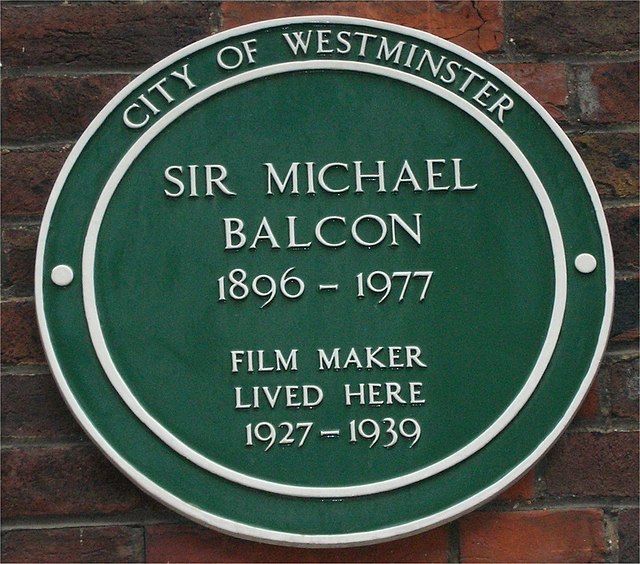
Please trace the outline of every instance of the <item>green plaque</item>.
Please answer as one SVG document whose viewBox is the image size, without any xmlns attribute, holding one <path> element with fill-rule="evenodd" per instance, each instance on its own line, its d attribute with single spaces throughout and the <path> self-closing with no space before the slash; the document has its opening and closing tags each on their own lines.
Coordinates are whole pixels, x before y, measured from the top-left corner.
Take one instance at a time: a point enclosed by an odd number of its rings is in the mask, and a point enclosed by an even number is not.
<svg viewBox="0 0 640 564">
<path fill-rule="evenodd" d="M 426 33 L 370 20 L 321 16 L 268 21 L 223 32 L 182 49 L 144 72 L 107 105 L 76 144 L 58 179 L 45 214 L 37 257 L 36 296 L 39 321 L 50 365 L 71 411 L 110 460 L 142 489 L 186 517 L 235 535 L 284 544 L 351 545 L 377 542 L 437 526 L 479 506 L 517 480 L 551 447 L 577 410 L 590 385 L 606 343 L 613 303 L 613 261 L 603 212 L 588 172 L 562 130 L 533 98 L 500 71 L 465 50 Z"/>
</svg>

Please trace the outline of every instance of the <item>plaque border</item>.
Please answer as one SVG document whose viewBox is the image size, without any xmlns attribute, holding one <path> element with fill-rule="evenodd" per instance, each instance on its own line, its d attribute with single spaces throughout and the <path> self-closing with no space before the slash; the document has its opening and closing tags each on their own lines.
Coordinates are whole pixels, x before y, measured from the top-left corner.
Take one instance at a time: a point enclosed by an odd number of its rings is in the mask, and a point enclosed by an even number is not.
<svg viewBox="0 0 640 564">
<path fill-rule="evenodd" d="M 147 493 L 193 521 L 242 538 L 290 545 L 327 547 L 364 545 L 402 537 L 446 523 L 471 511 L 508 487 L 526 473 L 553 445 L 570 422 L 584 399 L 594 378 L 606 346 L 613 316 L 614 280 L 613 254 L 604 212 L 595 187 L 586 167 L 565 133 L 537 101 L 512 79 L 495 67 L 467 50 L 429 33 L 404 26 L 369 19 L 344 16 L 316 15 L 273 19 L 242 26 L 207 37 L 177 51 L 147 69 L 121 90 L 100 112 L 81 136 L 69 155 L 55 183 L 43 216 L 36 255 L 35 278 L 35 298 L 37 318 L 47 359 L 66 403 L 82 427 L 110 461 Z M 80 406 L 64 376 L 54 350 L 48 328 L 44 305 L 44 254 L 50 222 L 61 191 L 74 164 L 97 129 L 123 100 L 147 80 L 163 69 L 196 50 L 237 36 L 270 28 L 301 23 L 319 24 L 323 23 L 365 26 L 426 41 L 459 56 L 499 78 L 536 112 L 563 146 L 580 175 L 589 195 L 600 231 L 605 273 L 605 305 L 597 342 L 587 371 L 570 404 L 554 428 L 529 456 L 489 486 L 460 502 L 422 518 L 375 530 L 340 534 L 300 534 L 254 526 L 213 514 L 183 500 L 158 485 L 124 459 L 104 438 Z"/>
</svg>

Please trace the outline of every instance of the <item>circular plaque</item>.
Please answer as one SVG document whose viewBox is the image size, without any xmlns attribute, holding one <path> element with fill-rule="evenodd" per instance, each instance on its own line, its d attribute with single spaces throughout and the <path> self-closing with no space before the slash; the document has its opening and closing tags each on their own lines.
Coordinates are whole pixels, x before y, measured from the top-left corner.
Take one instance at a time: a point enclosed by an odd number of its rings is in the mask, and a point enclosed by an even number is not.
<svg viewBox="0 0 640 564">
<path fill-rule="evenodd" d="M 36 295 L 39 322 L 49 362 L 68 405 L 89 435 L 119 469 L 150 495 L 191 519 L 235 535 L 289 545 L 356 545 L 398 537 L 441 524 L 479 506 L 518 479 L 550 448 L 576 412 L 590 385 L 606 343 L 613 302 L 613 261 L 603 212 L 587 170 L 562 130 L 531 96 L 500 71 L 461 48 L 426 33 L 370 20 L 324 16 L 277 20 L 236 28 L 186 47 L 145 71 L 104 108 L 75 146 L 56 183 L 44 217 L 37 258 Z"/>
</svg>

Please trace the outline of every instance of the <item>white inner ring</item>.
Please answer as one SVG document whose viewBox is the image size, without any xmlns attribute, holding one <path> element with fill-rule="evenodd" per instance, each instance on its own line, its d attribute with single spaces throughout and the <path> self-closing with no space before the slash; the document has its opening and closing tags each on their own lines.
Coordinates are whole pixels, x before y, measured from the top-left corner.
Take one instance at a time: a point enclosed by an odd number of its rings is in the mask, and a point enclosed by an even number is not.
<svg viewBox="0 0 640 564">
<path fill-rule="evenodd" d="M 143 423 L 171 448 L 202 468 L 229 480 L 261 490 L 291 496 L 324 498 L 361 496 L 392 490 L 425 479 L 457 464 L 482 448 L 505 428 L 525 405 L 540 381 L 554 351 L 561 329 L 566 303 L 567 277 L 564 247 L 561 232 L 550 200 L 540 180 L 525 156 L 511 139 L 488 117 L 470 103 L 447 90 L 422 78 L 396 70 L 365 63 L 341 61 L 305 61 L 278 64 L 250 71 L 209 86 L 174 108 L 149 128 L 130 149 L 114 170 L 98 200 L 86 235 L 82 259 L 83 297 L 88 326 L 95 351 L 108 378 L 126 404 Z M 146 146 L 172 122 L 197 104 L 225 90 L 252 80 L 289 72 L 326 69 L 355 71 L 392 78 L 418 87 L 441 97 L 464 111 L 476 120 L 496 138 L 520 166 L 540 203 L 550 236 L 555 270 L 555 297 L 549 326 L 545 340 L 533 369 L 523 387 L 503 413 L 484 431 L 464 447 L 433 464 L 401 476 L 366 484 L 338 487 L 319 487 L 297 486 L 262 479 L 233 470 L 206 457 L 190 447 L 169 431 L 144 408 L 132 393 L 113 362 L 102 332 L 95 296 L 94 277 L 95 256 L 100 228 L 110 201 L 117 187 L 131 165 Z"/>
</svg>

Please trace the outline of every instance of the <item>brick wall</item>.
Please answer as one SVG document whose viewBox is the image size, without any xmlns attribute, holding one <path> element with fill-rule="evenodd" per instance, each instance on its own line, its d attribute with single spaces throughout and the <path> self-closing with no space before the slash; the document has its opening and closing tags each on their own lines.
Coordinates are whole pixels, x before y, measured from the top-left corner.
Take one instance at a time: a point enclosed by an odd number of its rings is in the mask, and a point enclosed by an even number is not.
<svg viewBox="0 0 640 564">
<path fill-rule="evenodd" d="M 312 561 L 424 562 L 591 561 L 638 562 L 638 64 L 638 2 L 501 2 L 497 1 L 383 2 L 180 2 L 3 1 L 2 6 L 2 244 L 2 560 L 7 561 L 250 561 L 261 562 Z M 461 45 L 497 65 L 530 91 L 564 127 L 586 162 L 603 201 L 615 252 L 617 298 L 610 342 L 595 384 L 574 422 L 547 456 L 515 486 L 481 509 L 446 526 L 399 541 L 363 548 L 310 550 L 275 547 L 232 538 L 189 523 L 142 494 L 103 457 L 81 431 L 65 407 L 47 367 L 36 327 L 33 294 L 33 265 L 39 224 L 51 187 L 74 142 L 102 106 L 138 73 L 178 48 L 217 31 L 265 18 L 318 13 L 353 15 L 385 20 L 429 31 Z"/>
</svg>

